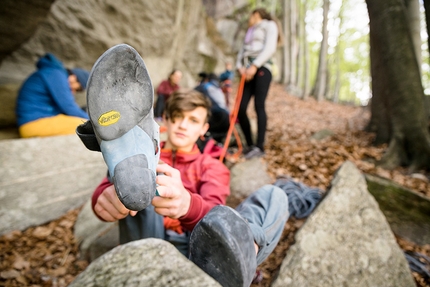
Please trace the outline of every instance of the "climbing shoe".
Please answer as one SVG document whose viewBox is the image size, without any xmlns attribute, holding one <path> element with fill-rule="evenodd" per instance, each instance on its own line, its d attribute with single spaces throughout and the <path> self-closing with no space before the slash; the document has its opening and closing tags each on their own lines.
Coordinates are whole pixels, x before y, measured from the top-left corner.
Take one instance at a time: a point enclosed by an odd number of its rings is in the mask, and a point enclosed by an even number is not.
<svg viewBox="0 0 430 287">
<path fill-rule="evenodd" d="M 227 206 L 218 205 L 211 210 L 195 227 L 190 237 L 190 252 L 189 259 L 224 287 L 249 287 L 253 280 L 256 271 L 257 263 L 253 235 L 247 222 L 233 209 Z"/>
<path fill-rule="evenodd" d="M 87 87 L 87 104 L 91 125 L 87 123 L 77 128 L 77 132 L 81 139 L 86 138 L 85 145 L 92 150 L 97 150 L 97 146 L 91 141 L 90 130 L 92 126 L 96 139 L 108 167 L 109 179 L 114 185 L 118 196 L 121 201 L 128 209 L 138 211 L 142 210 L 150 204 L 156 192 L 156 168 L 159 158 L 159 127 L 153 118 L 153 85 L 143 60 L 134 48 L 125 44 L 121 44 L 108 49 L 95 63 L 90 74 Z"/>
</svg>

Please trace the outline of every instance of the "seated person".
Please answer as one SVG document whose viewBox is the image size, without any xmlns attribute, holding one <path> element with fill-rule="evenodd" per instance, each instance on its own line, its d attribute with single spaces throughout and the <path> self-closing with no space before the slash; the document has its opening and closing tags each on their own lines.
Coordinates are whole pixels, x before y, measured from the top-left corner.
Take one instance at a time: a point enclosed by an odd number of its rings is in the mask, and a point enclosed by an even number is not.
<svg viewBox="0 0 430 287">
<path fill-rule="evenodd" d="M 53 54 L 48 53 L 40 58 L 37 63 L 37 71 L 35 72 L 26 79 L 19 91 L 16 104 L 16 113 L 20 136 L 24 138 L 35 137 L 41 137 L 74 134 L 77 126 L 88 119 L 87 113 L 79 107 L 75 100 L 74 95 L 77 91 L 83 91 L 86 87 L 89 75 L 87 71 L 80 69 L 67 70 L 63 65 Z"/>
<path fill-rule="evenodd" d="M 93 68 L 94 81 L 90 79 L 88 97 L 91 120 L 77 127 L 86 129 L 86 136 L 92 134 L 100 143 L 99 149 L 106 161 L 109 171 L 109 178 L 105 178 L 96 189 L 92 197 L 92 209 L 101 220 L 112 222 L 119 221 L 120 244 L 146 238 L 157 238 L 169 241 L 198 266 L 223 286 L 249 286 L 254 277 L 257 265 L 264 261 L 277 245 L 289 215 L 287 194 L 275 185 L 267 185 L 259 189 L 239 205 L 235 210 L 225 205 L 229 192 L 229 171 L 220 161 L 200 152 L 196 145 L 197 139 L 207 132 L 210 115 L 210 101 L 200 93 L 194 90 L 184 93 L 176 93 L 168 99 L 164 112 L 164 120 L 167 130 L 167 139 L 161 145 L 161 151 L 153 145 L 159 142 L 158 128 L 153 119 L 152 105 L 153 97 L 150 80 L 142 59 L 132 47 L 122 43 L 105 52 Z M 116 68 L 109 63 L 119 58 L 118 69 L 125 85 L 121 85 L 121 97 L 116 105 L 121 118 L 107 126 L 99 123 L 99 114 L 106 114 L 113 99 L 117 99 L 118 91 L 110 88 L 115 76 L 100 82 L 100 77 Z M 136 203 L 149 195 L 149 203 L 142 207 L 129 202 L 128 198 L 137 196 Z M 135 70 L 122 69 L 132 62 L 141 76 L 137 81 Z M 102 97 L 96 90 L 103 86 L 107 87 Z"/>
<path fill-rule="evenodd" d="M 212 115 L 209 121 L 209 131 L 210 135 L 214 140 L 218 142 L 222 142 L 228 131 L 230 123 L 230 119 L 228 107 L 225 98 L 224 94 L 220 88 L 218 82 L 217 76 L 213 73 L 207 74 L 203 72 L 199 74 L 201 79 L 200 84 L 194 89 L 205 95 L 212 102 L 211 113 Z"/>
<path fill-rule="evenodd" d="M 156 90 L 157 98 L 154 109 L 154 115 L 157 121 L 161 121 L 162 113 L 163 112 L 165 103 L 167 100 L 174 92 L 179 90 L 180 88 L 179 84 L 182 77 L 182 72 L 176 69 L 171 71 L 168 77 L 168 79 L 161 82 Z"/>
</svg>

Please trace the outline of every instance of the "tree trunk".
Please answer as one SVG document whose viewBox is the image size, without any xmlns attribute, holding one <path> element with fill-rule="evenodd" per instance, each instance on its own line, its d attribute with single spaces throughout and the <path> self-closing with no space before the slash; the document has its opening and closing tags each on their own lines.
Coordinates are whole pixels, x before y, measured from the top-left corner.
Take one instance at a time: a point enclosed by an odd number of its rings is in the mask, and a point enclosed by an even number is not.
<svg viewBox="0 0 430 287">
<path fill-rule="evenodd" d="M 289 86 L 291 86 L 292 90 L 295 90 L 295 88 L 297 84 L 297 50 L 298 52 L 297 45 L 297 15 L 296 0 L 290 0 L 289 4 L 290 6 L 290 19 L 289 17 L 290 23 L 290 66 L 291 68 L 290 73 Z"/>
<path fill-rule="evenodd" d="M 422 51 L 421 47 L 422 43 L 421 38 L 421 33 L 420 10 L 420 5 L 418 0 L 404 0 L 406 8 L 406 13 L 408 21 L 412 39 L 419 69 L 421 76 Z"/>
<path fill-rule="evenodd" d="M 333 96 L 332 101 L 336 103 L 339 101 L 339 96 L 341 84 L 341 74 L 340 65 L 342 56 L 341 52 L 343 52 L 343 49 L 341 49 L 342 38 L 343 34 L 343 11 L 345 6 L 345 2 L 342 2 L 338 15 L 339 23 L 339 35 L 337 40 L 337 44 L 335 48 L 335 56 L 334 54 L 335 60 L 334 58 L 336 72 Z"/>
<path fill-rule="evenodd" d="M 304 60 L 303 47 L 304 41 L 306 41 L 304 29 L 304 19 L 303 8 L 300 0 L 297 0 L 297 27 L 298 27 L 297 32 L 297 50 L 298 48 L 297 57 L 297 79 L 296 90 L 297 96 L 302 96 L 303 81 L 304 73 Z"/>
<path fill-rule="evenodd" d="M 430 169 L 430 134 L 427 128 L 427 121 L 424 108 L 424 94 L 421 82 L 419 70 L 415 55 L 414 48 L 407 23 L 407 18 L 404 5 L 402 0 L 366 0 L 370 19 L 371 49 L 371 62 L 376 61 L 381 65 L 379 71 L 386 73 L 386 78 L 382 79 L 374 74 L 372 62 L 372 84 L 378 88 L 372 92 L 380 92 L 380 96 L 374 93 L 374 97 L 381 97 L 382 103 L 386 107 L 392 130 L 389 146 L 381 162 L 384 167 L 390 169 L 400 165 L 409 166 L 411 171 L 423 168 Z M 386 93 L 381 93 L 379 80 L 387 87 Z M 372 109 L 372 113 L 381 111 Z"/>
<path fill-rule="evenodd" d="M 304 74 L 303 81 L 304 85 L 303 88 L 302 99 L 306 100 L 309 96 L 310 92 L 310 79 L 309 72 L 310 68 L 309 53 L 308 44 L 306 34 L 306 24 L 305 20 L 307 12 L 307 0 L 304 0 L 302 6 L 303 4 L 303 16 L 301 20 L 301 21 L 303 28 L 303 33 L 302 37 L 304 61 Z"/>
<path fill-rule="evenodd" d="M 290 0 L 283 0 L 283 11 L 284 9 L 283 18 L 283 22 L 282 20 L 283 26 L 284 36 L 283 55 L 282 76 L 281 82 L 286 85 L 288 86 L 289 82 L 291 69 L 290 60 L 290 32 L 289 23 L 290 25 L 289 19 L 290 15 L 289 6 L 289 1 L 292 1 Z"/>
<path fill-rule="evenodd" d="M 330 2 L 329 0 L 323 0 L 323 15 L 322 36 L 321 47 L 320 49 L 318 66 L 317 73 L 313 94 L 318 101 L 322 101 L 324 98 L 326 90 L 327 70 L 327 62 L 328 40 L 328 31 L 327 27 L 328 19 L 328 14 Z"/>
<path fill-rule="evenodd" d="M 427 38 L 428 50 L 430 50 L 430 4 L 430 0 L 424 0 L 425 15 L 426 23 L 427 34 L 429 35 Z M 430 56 L 429 59 L 430 61 Z"/>
</svg>

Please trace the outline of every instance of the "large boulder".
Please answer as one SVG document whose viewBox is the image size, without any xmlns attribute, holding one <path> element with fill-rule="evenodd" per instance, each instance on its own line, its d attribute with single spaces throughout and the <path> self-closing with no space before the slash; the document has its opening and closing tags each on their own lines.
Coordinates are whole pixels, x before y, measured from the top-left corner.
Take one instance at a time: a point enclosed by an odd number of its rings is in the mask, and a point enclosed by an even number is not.
<svg viewBox="0 0 430 287">
<path fill-rule="evenodd" d="M 340 286 L 350 287 L 371 286 L 416 286 L 402 251 L 397 244 L 393 234 L 375 199 L 368 193 L 364 177 L 352 162 L 345 162 L 338 171 L 332 183 L 332 187 L 325 198 L 310 216 L 296 235 L 296 242 L 288 251 L 287 255 L 282 264 L 279 275 L 272 286 L 276 287 L 293 286 L 323 287 Z"/>
<path fill-rule="evenodd" d="M 84 286 L 88 287 L 97 286 L 149 286 L 153 287 L 210 286 L 220 286 L 216 281 L 206 274 L 184 256 L 171 244 L 165 241 L 158 239 L 145 239 L 128 243 L 117 247 L 92 262 L 68 287 Z"/>
<path fill-rule="evenodd" d="M 58 218 L 72 209 L 80 207 L 91 195 L 97 185 L 106 174 L 107 169 L 101 154 L 87 150 L 76 135 L 26 139 L 4 140 L 0 141 L 0 203 L 0 236 L 15 229 L 23 230 L 31 226 L 37 226 Z"/>
</svg>

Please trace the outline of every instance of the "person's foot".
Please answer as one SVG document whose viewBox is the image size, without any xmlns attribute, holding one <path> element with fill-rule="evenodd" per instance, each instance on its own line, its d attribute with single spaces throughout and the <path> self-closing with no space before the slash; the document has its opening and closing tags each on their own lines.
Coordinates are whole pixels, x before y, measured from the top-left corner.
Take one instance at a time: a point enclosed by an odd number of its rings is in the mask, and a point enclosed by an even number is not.
<svg viewBox="0 0 430 287">
<path fill-rule="evenodd" d="M 244 158 L 246 159 L 250 159 L 256 157 L 260 157 L 264 156 L 264 151 L 263 151 L 258 147 L 254 146 L 244 154 Z"/>
<path fill-rule="evenodd" d="M 253 235 L 250 228 L 245 220 L 233 209 L 227 206 L 220 205 L 213 208 L 195 227 L 190 237 L 190 254 L 189 259 L 217 281 L 224 287 L 237 287 L 242 286 L 246 287 L 250 286 L 255 274 L 257 266 Z"/>
<path fill-rule="evenodd" d="M 156 191 L 156 167 L 159 157 L 159 127 L 153 119 L 153 87 L 145 65 L 142 59 L 135 49 L 124 43 L 111 48 L 101 55 L 92 68 L 87 87 L 87 101 L 88 111 L 93 128 L 102 153 L 109 170 L 110 179 L 114 183 L 117 194 L 122 203 L 129 209 L 138 211 L 144 209 L 151 203 Z"/>
</svg>

